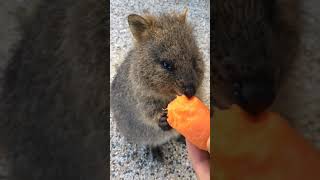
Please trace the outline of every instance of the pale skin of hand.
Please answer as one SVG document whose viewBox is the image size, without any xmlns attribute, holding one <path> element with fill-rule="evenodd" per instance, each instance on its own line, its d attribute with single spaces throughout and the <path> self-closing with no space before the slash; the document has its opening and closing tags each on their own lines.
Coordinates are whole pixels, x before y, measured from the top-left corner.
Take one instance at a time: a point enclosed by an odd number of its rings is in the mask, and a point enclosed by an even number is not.
<svg viewBox="0 0 320 180">
<path fill-rule="evenodd" d="M 207 144 L 208 152 L 204 151 L 199 149 L 193 145 L 187 140 L 186 140 L 188 155 L 194 169 L 196 173 L 197 177 L 198 180 L 210 180 L 210 154 L 209 156 L 210 150 L 210 139 L 209 137 Z"/>
</svg>

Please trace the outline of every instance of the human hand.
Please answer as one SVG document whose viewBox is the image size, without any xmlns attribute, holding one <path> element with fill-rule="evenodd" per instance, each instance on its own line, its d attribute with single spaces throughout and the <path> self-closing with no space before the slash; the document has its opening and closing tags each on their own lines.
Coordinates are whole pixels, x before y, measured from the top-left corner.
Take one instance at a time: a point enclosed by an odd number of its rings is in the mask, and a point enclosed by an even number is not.
<svg viewBox="0 0 320 180">
<path fill-rule="evenodd" d="M 209 163 L 210 159 L 210 155 L 207 153 L 210 152 L 210 139 L 209 137 L 207 145 L 208 147 L 208 152 L 198 149 L 197 147 L 192 144 L 187 140 L 186 141 L 187 149 L 189 158 L 196 173 L 198 179 L 201 180 L 209 180 L 210 178 L 210 165 Z"/>
</svg>

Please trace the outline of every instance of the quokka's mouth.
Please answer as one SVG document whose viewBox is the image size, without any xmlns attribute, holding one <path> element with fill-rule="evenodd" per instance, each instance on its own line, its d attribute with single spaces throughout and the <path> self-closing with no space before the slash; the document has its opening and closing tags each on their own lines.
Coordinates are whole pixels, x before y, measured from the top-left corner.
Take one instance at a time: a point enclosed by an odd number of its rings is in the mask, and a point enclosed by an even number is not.
<svg viewBox="0 0 320 180">
<path fill-rule="evenodd" d="M 180 96 L 184 94 L 179 90 L 175 89 L 175 91 L 176 95 Z"/>
<path fill-rule="evenodd" d="M 176 95 L 180 96 L 183 95 L 183 91 L 182 90 L 181 91 L 177 82 L 174 83 L 173 91 L 174 91 Z"/>
</svg>

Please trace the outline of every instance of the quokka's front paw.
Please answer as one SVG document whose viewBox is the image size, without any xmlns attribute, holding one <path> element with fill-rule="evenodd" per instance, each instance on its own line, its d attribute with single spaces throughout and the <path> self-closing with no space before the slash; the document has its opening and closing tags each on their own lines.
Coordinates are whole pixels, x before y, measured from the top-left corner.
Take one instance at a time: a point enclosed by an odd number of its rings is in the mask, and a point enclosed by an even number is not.
<svg viewBox="0 0 320 180">
<path fill-rule="evenodd" d="M 161 116 L 158 123 L 159 127 L 164 131 L 168 131 L 169 130 L 173 128 L 168 124 L 167 119 L 167 112 L 164 112 Z"/>
</svg>

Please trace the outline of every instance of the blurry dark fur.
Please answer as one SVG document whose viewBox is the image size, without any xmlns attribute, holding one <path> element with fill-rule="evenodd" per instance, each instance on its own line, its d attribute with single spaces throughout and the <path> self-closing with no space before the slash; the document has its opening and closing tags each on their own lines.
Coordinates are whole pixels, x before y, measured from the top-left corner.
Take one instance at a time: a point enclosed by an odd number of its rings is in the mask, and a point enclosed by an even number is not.
<svg viewBox="0 0 320 180">
<path fill-rule="evenodd" d="M 107 68 L 107 52 L 108 46 L 106 30 L 107 16 L 105 1 L 99 0 L 43 0 L 36 9 L 32 16 L 22 24 L 22 37 L 17 46 L 6 70 L 1 101 L 0 139 L 1 145 L 8 151 L 10 168 L 9 180 L 77 180 L 81 179 L 88 180 L 99 179 L 103 180 L 107 178 L 107 139 L 105 126 L 107 122 L 106 110 L 107 94 L 106 86 Z"/>
<path fill-rule="evenodd" d="M 213 81 L 213 94 L 216 105 L 222 108 L 226 108 L 232 104 L 238 104 L 243 107 L 246 111 L 253 113 L 259 113 L 269 107 L 273 102 L 276 96 L 280 86 L 285 79 L 286 75 L 290 69 L 290 66 L 298 53 L 300 41 L 300 21 L 298 13 L 299 9 L 299 5 L 298 0 L 216 0 L 214 4 L 214 45 L 213 73 L 210 74 Z"/>
<path fill-rule="evenodd" d="M 169 13 L 156 16 L 148 14 L 141 16 L 132 14 L 128 16 L 129 27 L 136 41 L 134 48 L 128 54 L 126 58 L 119 68 L 112 83 L 111 92 L 111 102 L 113 117 L 121 133 L 131 142 L 155 147 L 163 144 L 174 138 L 178 137 L 178 133 L 169 127 L 166 114 L 164 110 L 170 101 L 174 99 L 178 94 L 184 94 L 190 97 L 196 94 L 197 90 L 201 83 L 203 78 L 203 62 L 202 57 L 193 35 L 193 29 L 186 19 L 186 14 Z"/>
</svg>

